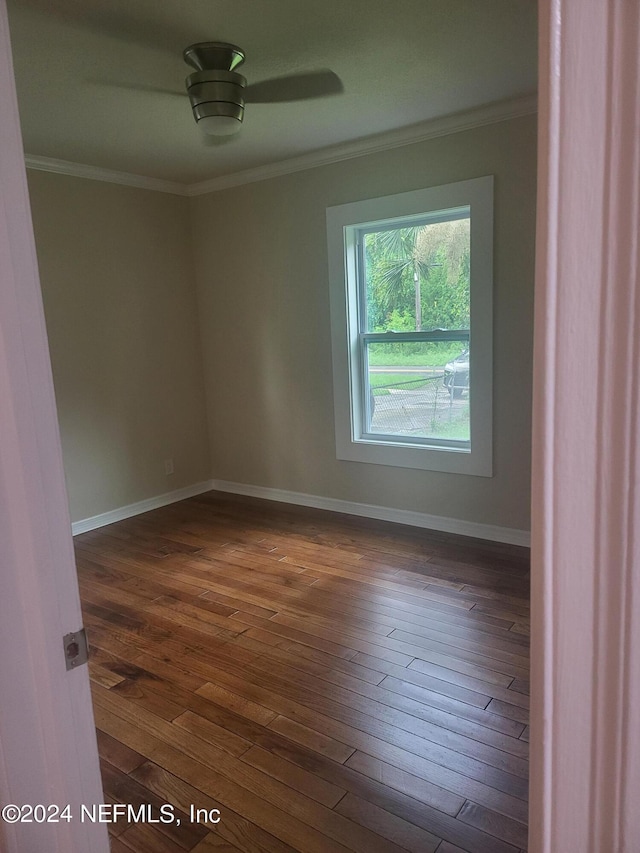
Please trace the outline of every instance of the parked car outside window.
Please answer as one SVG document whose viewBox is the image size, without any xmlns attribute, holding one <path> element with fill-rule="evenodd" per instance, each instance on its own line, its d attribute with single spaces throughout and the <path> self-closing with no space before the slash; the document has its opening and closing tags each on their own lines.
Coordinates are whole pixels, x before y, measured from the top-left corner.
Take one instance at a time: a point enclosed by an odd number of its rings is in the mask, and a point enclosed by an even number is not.
<svg viewBox="0 0 640 853">
<path fill-rule="evenodd" d="M 449 393 L 454 398 L 460 398 L 464 391 L 469 391 L 469 348 L 466 348 L 459 356 L 445 365 L 443 382 Z"/>
</svg>

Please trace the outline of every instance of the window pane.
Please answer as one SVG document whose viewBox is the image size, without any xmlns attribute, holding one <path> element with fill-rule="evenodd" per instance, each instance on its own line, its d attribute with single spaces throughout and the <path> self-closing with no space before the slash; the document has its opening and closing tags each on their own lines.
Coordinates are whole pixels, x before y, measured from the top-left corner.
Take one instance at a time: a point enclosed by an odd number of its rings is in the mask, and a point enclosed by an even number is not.
<svg viewBox="0 0 640 853">
<path fill-rule="evenodd" d="M 365 330 L 369 332 L 402 331 L 418 331 L 438 329 L 468 329 L 470 318 L 469 288 L 470 284 L 470 219 L 467 217 L 410 227 L 401 227 L 363 234 L 363 241 L 366 295 L 366 317 Z"/>
<path fill-rule="evenodd" d="M 469 350 L 467 341 L 442 342 L 365 343 L 369 408 L 368 419 L 369 433 L 418 439 L 470 440 L 469 406 L 470 402 L 469 379 Z"/>
</svg>

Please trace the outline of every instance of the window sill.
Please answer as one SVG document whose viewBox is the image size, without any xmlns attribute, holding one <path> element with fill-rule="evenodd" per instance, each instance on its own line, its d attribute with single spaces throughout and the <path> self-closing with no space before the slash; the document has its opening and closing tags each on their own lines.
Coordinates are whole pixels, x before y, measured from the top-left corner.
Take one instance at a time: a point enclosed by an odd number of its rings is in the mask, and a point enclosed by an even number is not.
<svg viewBox="0 0 640 853">
<path fill-rule="evenodd" d="M 380 465 L 489 477 L 493 476 L 490 448 L 484 448 L 484 452 L 463 448 L 405 444 L 365 439 L 342 441 L 337 439 L 337 459 Z"/>
</svg>

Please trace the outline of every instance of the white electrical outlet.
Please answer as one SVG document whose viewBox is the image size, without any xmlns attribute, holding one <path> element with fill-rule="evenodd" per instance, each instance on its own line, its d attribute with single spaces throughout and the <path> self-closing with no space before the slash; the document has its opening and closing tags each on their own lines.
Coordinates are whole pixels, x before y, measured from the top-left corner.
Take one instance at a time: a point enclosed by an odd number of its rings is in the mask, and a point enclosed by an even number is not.
<svg viewBox="0 0 640 853">
<path fill-rule="evenodd" d="M 169 458 L 164 461 L 165 474 L 170 475 L 174 473 L 174 465 L 173 458 Z"/>
</svg>

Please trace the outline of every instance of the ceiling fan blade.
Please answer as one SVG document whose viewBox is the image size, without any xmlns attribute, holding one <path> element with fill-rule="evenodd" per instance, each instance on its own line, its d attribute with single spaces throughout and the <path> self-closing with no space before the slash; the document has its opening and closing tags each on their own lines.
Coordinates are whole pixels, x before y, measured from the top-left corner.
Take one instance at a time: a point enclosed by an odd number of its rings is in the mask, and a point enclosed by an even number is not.
<svg viewBox="0 0 640 853">
<path fill-rule="evenodd" d="M 275 78 L 250 85 L 246 87 L 244 97 L 246 103 L 277 103 L 313 99 L 340 94 L 344 91 L 344 87 L 339 77 L 333 72 L 329 70 L 322 70 Z"/>
<path fill-rule="evenodd" d="M 188 97 L 185 90 L 173 89 L 158 87 L 145 84 L 139 84 L 119 83 L 111 81 L 93 79 L 88 81 L 92 84 L 107 88 L 138 92 L 152 93 L 166 95 L 183 99 Z"/>
<path fill-rule="evenodd" d="M 184 46 L 193 40 L 193 34 L 161 19 L 140 8 L 143 4 L 129 3 L 125 11 L 125 3 L 118 4 L 119 8 L 114 9 L 115 4 L 104 3 L 100 6 L 88 3 L 84 0 L 65 0 L 65 2 L 53 3 L 49 0 L 20 0 L 21 4 L 48 16 L 55 16 L 66 25 L 144 48 L 167 52 L 179 57 Z"/>
</svg>

